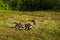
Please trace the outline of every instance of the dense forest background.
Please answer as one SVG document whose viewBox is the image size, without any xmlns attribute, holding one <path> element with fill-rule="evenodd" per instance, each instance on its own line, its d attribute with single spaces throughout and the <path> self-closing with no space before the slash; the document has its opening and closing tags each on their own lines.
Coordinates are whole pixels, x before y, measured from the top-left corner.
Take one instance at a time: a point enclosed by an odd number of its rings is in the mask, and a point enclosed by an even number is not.
<svg viewBox="0 0 60 40">
<path fill-rule="evenodd" d="M 21 10 L 24 11 L 30 11 L 43 10 L 59 10 L 60 8 L 60 0 L 0 0 L 0 9 L 8 10 L 12 10 L 21 11 Z"/>
</svg>

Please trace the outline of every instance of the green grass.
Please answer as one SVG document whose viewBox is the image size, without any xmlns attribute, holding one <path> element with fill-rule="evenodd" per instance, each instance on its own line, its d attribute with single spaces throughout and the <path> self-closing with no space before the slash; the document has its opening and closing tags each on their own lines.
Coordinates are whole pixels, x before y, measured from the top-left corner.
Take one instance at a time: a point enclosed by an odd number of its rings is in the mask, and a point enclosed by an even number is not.
<svg viewBox="0 0 60 40">
<path fill-rule="evenodd" d="M 16 11 L 9 11 L 7 12 L 7 11 L 5 11 L 3 12 L 3 11 L 0 12 L 0 40 L 60 40 L 60 12 L 46 12 L 46 11 L 42 11 L 40 12 L 40 11 L 30 12 L 30 11 L 29 12 L 16 12 Z M 12 21 L 17 21 L 18 22 L 23 20 L 24 21 L 27 22 L 27 20 L 29 20 L 29 19 L 36 19 L 37 20 L 37 24 L 33 26 L 33 28 L 30 30 L 28 31 L 23 29 L 19 29 L 19 28 L 13 28 L 14 27 L 14 24 L 11 24 L 12 23 Z M 12 26 L 13 26 L 13 27 Z"/>
</svg>

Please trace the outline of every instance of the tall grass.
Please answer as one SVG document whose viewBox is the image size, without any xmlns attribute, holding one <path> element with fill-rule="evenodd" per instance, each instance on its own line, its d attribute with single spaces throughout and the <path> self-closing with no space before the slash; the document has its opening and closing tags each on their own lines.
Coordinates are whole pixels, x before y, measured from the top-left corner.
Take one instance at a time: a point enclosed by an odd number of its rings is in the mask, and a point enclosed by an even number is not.
<svg viewBox="0 0 60 40">
<path fill-rule="evenodd" d="M 13 12 L 9 11 L 11 12 L 0 12 L 0 40 L 60 40 L 60 24 L 59 26 L 60 22 L 60 12 L 43 12 L 45 11 L 37 12 Z M 22 29 L 24 28 L 14 28 L 14 24 L 11 24 L 12 21 L 17 21 L 18 22 L 24 20 L 22 21 L 28 22 L 26 21 L 30 19 L 36 19 L 37 20 L 37 24 L 33 26 L 33 28 L 32 29 L 27 31 L 27 30 Z"/>
</svg>

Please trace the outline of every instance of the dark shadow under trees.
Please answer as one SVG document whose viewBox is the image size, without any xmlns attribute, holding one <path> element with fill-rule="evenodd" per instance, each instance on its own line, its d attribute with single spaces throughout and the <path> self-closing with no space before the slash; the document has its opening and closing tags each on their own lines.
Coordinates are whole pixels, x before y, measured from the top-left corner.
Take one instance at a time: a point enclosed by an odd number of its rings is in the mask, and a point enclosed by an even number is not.
<svg viewBox="0 0 60 40">
<path fill-rule="evenodd" d="M 58 0 L 5 0 L 7 1 L 2 0 L 2 2 L 4 5 L 8 4 L 8 8 L 12 10 L 21 11 L 32 11 L 45 10 L 59 10 L 60 8 L 60 1 Z"/>
</svg>

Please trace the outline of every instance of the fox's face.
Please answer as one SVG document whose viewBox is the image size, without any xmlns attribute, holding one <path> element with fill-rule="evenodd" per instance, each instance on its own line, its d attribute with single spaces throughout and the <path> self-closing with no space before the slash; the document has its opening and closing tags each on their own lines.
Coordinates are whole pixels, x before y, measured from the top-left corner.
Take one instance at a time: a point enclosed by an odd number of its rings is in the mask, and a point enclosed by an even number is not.
<svg viewBox="0 0 60 40">
<path fill-rule="evenodd" d="M 31 22 L 30 23 L 31 25 L 35 25 L 37 22 L 37 20 L 27 20 Z"/>
</svg>

